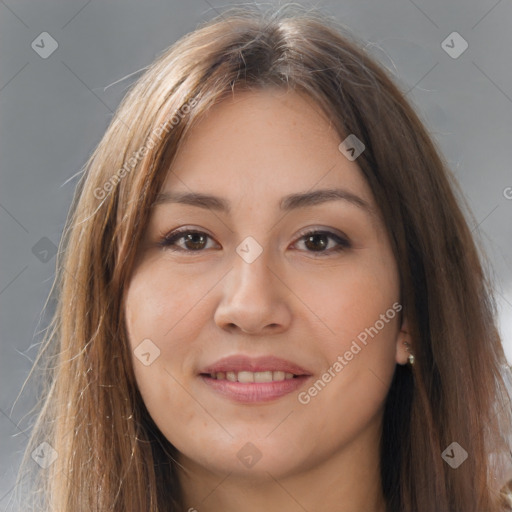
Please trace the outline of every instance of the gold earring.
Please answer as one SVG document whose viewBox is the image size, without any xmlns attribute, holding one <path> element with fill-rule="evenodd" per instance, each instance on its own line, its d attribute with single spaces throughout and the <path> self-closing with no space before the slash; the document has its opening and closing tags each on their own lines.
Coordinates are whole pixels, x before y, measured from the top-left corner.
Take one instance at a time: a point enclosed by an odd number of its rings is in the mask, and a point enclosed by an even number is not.
<svg viewBox="0 0 512 512">
<path fill-rule="evenodd" d="M 407 352 L 409 352 L 408 361 L 411 366 L 414 364 L 415 358 L 413 354 L 411 353 L 410 352 L 410 345 L 407 341 L 403 341 L 403 343 L 406 347 Z"/>
</svg>

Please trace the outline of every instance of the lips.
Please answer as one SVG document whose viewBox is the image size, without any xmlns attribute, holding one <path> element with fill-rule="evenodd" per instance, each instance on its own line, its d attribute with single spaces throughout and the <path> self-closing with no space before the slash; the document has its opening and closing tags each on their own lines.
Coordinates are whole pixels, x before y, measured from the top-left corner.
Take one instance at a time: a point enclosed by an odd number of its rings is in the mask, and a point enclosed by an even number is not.
<svg viewBox="0 0 512 512">
<path fill-rule="evenodd" d="M 224 377 L 228 380 L 234 381 L 233 374 L 239 379 L 241 373 L 243 381 L 250 382 L 251 375 L 246 374 L 253 374 L 258 380 L 255 379 L 251 382 L 261 382 L 259 377 L 265 379 L 262 381 L 279 380 L 284 380 L 286 377 L 291 378 L 301 376 L 309 376 L 312 374 L 298 365 L 289 361 L 273 356 L 266 356 L 255 358 L 239 355 L 224 358 L 219 360 L 215 363 L 204 368 L 199 373 L 213 378 Z M 272 379 L 268 379 L 270 371 L 272 374 Z M 266 373 L 266 377 L 262 375 Z"/>
<path fill-rule="evenodd" d="M 311 375 L 308 371 L 296 364 L 289 361 L 272 356 L 253 358 L 245 356 L 230 356 L 202 369 L 199 376 L 209 389 L 229 400 L 243 404 L 251 404 L 274 401 L 297 390 L 304 385 Z"/>
</svg>

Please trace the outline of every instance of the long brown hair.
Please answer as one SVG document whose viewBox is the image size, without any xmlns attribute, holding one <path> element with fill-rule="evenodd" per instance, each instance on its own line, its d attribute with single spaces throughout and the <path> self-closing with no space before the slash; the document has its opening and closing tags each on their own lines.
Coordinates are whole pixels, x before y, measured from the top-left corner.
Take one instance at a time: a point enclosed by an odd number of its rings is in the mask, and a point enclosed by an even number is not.
<svg viewBox="0 0 512 512">
<path fill-rule="evenodd" d="M 56 461 L 33 477 L 31 499 L 42 510 L 79 512 L 180 510 L 181 503 L 174 449 L 151 420 L 136 386 L 123 314 L 123 301 L 138 244 L 147 224 L 153 202 L 185 136 L 207 110 L 237 90 L 254 90 L 274 86 L 299 90 L 308 94 L 338 130 L 341 140 L 353 133 L 367 146 L 357 161 L 382 212 L 400 272 L 401 302 L 409 321 L 416 360 L 414 366 L 397 366 L 386 403 L 381 446 L 381 481 L 389 512 L 505 511 L 505 497 L 498 494 L 510 466 L 511 398 L 504 379 L 510 375 L 495 322 L 495 307 L 486 273 L 461 206 L 458 189 L 437 148 L 400 89 L 345 28 L 323 14 L 294 5 L 262 13 L 254 8 L 238 8 L 224 13 L 178 41 L 151 65 L 127 94 L 88 163 L 78 185 L 59 249 L 56 280 L 51 293 L 58 303 L 35 367 L 45 361 L 42 402 L 19 480 L 37 466 L 29 455 L 44 440 L 57 451 Z M 454 441 L 468 453 L 468 459 L 455 470 L 446 463 L 441 454 Z"/>
</svg>

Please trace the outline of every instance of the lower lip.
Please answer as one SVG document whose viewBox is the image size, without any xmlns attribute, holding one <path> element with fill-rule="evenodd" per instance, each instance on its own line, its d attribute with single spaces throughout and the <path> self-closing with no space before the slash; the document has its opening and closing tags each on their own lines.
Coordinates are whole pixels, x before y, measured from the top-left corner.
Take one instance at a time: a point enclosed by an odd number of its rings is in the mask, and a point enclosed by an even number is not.
<svg viewBox="0 0 512 512">
<path fill-rule="evenodd" d="M 200 375 L 203 381 L 215 391 L 224 396 L 234 401 L 242 403 L 251 403 L 266 402 L 275 400 L 295 391 L 303 385 L 309 376 L 301 376 L 286 380 L 261 383 L 247 383 L 233 382 L 225 380 L 218 380 L 205 375 Z"/>
</svg>

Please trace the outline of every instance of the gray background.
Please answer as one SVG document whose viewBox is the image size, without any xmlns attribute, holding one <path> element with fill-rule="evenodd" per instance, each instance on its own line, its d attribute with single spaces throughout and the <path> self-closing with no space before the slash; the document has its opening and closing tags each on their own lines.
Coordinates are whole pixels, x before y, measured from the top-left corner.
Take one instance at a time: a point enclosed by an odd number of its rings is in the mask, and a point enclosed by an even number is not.
<svg viewBox="0 0 512 512">
<path fill-rule="evenodd" d="M 0 273 L 0 456 L 0 511 L 7 510 L 13 488 L 16 469 L 29 432 L 30 418 L 27 413 L 34 402 L 33 393 L 23 393 L 15 402 L 34 359 L 48 316 L 41 313 L 56 271 L 53 251 L 60 237 L 80 169 L 100 139 L 126 89 L 139 74 L 120 80 L 144 67 L 173 42 L 227 4 L 208 0 L 172 1 L 154 0 L 142 2 L 85 0 L 59 1 L 0 0 L 0 149 L 1 153 L 0 230 L 2 249 Z M 393 73 L 434 136 L 459 179 L 474 215 L 471 225 L 482 240 L 493 266 L 500 311 L 500 326 L 508 358 L 512 363 L 512 173 L 511 169 L 512 73 L 510 50 L 512 46 L 512 2 L 500 0 L 347 0 L 340 2 L 317 1 L 317 5 L 341 21 L 369 45 L 372 53 Z M 470 45 L 458 58 L 453 58 L 442 48 L 442 42 L 456 30 Z M 58 42 L 58 49 L 44 59 L 30 46 L 34 40 L 40 53 L 51 49 L 46 31 Z M 447 42 L 459 51 L 460 42 Z"/>
</svg>

